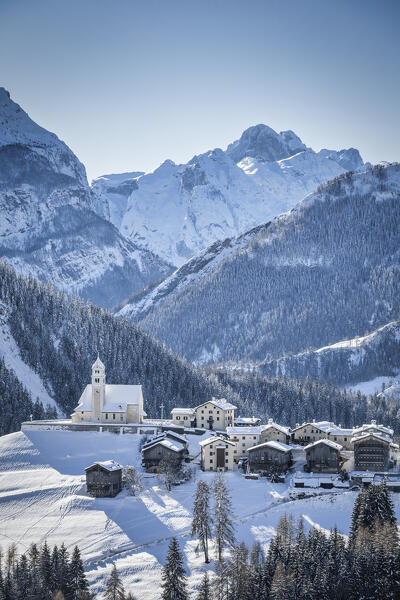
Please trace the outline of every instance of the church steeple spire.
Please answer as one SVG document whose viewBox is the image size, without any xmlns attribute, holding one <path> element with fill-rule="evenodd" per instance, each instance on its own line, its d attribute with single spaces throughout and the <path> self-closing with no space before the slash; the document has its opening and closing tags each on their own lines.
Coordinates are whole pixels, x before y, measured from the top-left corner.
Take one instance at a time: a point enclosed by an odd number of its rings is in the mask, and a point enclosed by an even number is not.
<svg viewBox="0 0 400 600">
<path fill-rule="evenodd" d="M 101 414 L 105 399 L 105 387 L 106 381 L 105 366 L 101 360 L 100 361 L 99 352 L 97 358 L 92 367 L 92 412 L 95 420 L 101 421 Z"/>
</svg>

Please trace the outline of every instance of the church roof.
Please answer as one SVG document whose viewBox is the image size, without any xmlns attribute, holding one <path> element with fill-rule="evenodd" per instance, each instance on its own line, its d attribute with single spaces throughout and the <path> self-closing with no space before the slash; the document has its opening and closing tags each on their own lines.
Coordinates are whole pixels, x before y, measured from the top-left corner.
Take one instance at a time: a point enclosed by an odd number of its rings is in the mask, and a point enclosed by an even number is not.
<svg viewBox="0 0 400 600">
<path fill-rule="evenodd" d="M 98 354 L 96 361 L 93 363 L 92 368 L 92 369 L 97 367 L 98 368 L 105 369 L 105 365 L 103 363 L 100 359 Z"/>
<path fill-rule="evenodd" d="M 105 384 L 105 401 L 101 412 L 125 412 L 128 404 L 140 405 L 142 398 L 142 385 L 115 385 Z M 81 396 L 77 408 L 74 410 L 81 411 L 92 411 L 92 385 L 88 384 L 85 388 Z"/>
</svg>

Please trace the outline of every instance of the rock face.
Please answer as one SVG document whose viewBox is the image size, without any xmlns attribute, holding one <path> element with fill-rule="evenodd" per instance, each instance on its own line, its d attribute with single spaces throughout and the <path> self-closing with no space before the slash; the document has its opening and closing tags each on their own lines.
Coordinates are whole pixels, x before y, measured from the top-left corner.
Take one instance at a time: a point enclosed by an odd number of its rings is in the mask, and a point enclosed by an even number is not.
<svg viewBox="0 0 400 600">
<path fill-rule="evenodd" d="M 129 239 L 147 248 L 175 266 L 179 266 L 218 240 L 238 235 L 288 210 L 323 183 L 349 170 L 362 170 L 364 164 L 357 150 L 323 151 L 317 153 L 307 147 L 293 131 L 276 132 L 265 125 L 257 125 L 246 130 L 238 140 L 229 145 L 226 151 L 216 149 L 194 157 L 187 164 L 177 165 L 169 160 L 149 174 L 133 173 L 103 176 L 92 183 L 96 212 L 109 220 Z"/>
<path fill-rule="evenodd" d="M 184 265 L 156 287 L 121 309 L 119 314 L 139 322 L 140 326 L 187 359 L 203 363 L 227 361 L 265 361 L 265 372 L 276 372 L 278 358 L 286 357 L 282 364 L 292 365 L 288 353 L 299 354 L 367 334 L 397 318 L 400 310 L 399 250 L 400 246 L 400 165 L 376 166 L 366 172 L 345 174 L 330 182 L 305 199 L 291 211 L 240 236 L 216 243 Z M 348 374 L 341 373 L 341 381 L 352 381 Z M 335 382 L 339 381 L 340 366 L 336 367 Z M 318 354 L 311 352 L 310 365 Z M 293 374 L 296 365 L 301 363 L 293 358 Z"/>
<path fill-rule="evenodd" d="M 10 97 L 7 91 L 0 87 L 0 214 L 0 255 L 22 273 L 28 273 L 53 284 L 69 293 L 74 292 L 103 306 L 110 307 L 153 280 L 169 272 L 170 266 L 147 250 L 124 238 L 108 219 L 104 219 L 93 211 L 92 193 L 87 182 L 85 169 L 70 149 L 54 135 L 33 122 L 30 118 Z"/>
</svg>

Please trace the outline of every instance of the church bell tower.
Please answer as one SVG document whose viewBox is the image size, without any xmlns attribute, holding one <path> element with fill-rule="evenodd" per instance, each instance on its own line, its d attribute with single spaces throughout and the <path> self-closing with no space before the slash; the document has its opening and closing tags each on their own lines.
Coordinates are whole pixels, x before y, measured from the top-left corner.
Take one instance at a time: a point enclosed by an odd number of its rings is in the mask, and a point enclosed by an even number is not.
<svg viewBox="0 0 400 600">
<path fill-rule="evenodd" d="M 98 354 L 97 358 L 92 367 L 92 416 L 94 421 L 101 421 L 101 417 L 102 409 L 104 405 L 105 397 L 105 386 L 106 382 L 105 375 L 105 366 L 100 359 Z"/>
</svg>

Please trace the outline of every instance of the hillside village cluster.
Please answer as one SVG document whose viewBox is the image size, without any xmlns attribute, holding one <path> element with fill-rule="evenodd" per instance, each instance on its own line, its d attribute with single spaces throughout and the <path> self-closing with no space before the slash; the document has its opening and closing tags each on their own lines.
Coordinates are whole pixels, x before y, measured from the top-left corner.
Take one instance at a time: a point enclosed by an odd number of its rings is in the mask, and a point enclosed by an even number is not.
<svg viewBox="0 0 400 600">
<path fill-rule="evenodd" d="M 136 425 L 139 432 L 152 431 L 153 436 L 144 440 L 141 450 L 144 469 L 150 472 L 156 472 L 167 462 L 178 467 L 184 462 L 190 462 L 194 457 L 190 456 L 187 435 L 202 435 L 198 444 L 202 470 L 207 471 L 230 471 L 237 467 L 242 468 L 247 477 L 270 476 L 283 477 L 291 467 L 301 465 L 307 475 L 302 478 L 296 473 L 295 486 L 307 488 L 307 479 L 314 476 L 314 483 L 309 479 L 309 487 L 316 487 L 315 478 L 324 475 L 331 475 L 330 479 L 322 480 L 321 487 L 333 486 L 335 481 L 339 482 L 348 479 L 348 474 L 369 471 L 360 477 L 364 482 L 389 471 L 397 465 L 399 446 L 393 442 L 393 429 L 373 421 L 356 428 L 345 428 L 328 421 L 310 422 L 297 425 L 293 428 L 277 423 L 270 419 L 264 424 L 256 417 L 235 417 L 236 407 L 225 400 L 213 398 L 193 408 L 174 408 L 171 412 L 172 419 L 160 421 L 147 420 L 143 405 L 142 385 L 106 385 L 106 368 L 98 356 L 92 367 L 92 383 L 87 385 L 71 418 L 71 423 L 81 426 L 97 424 L 101 430 L 108 425 L 119 425 L 123 431 L 125 425 Z M 89 466 L 86 470 L 88 491 L 96 495 L 116 495 L 121 489 L 122 467 L 112 461 L 101 461 Z"/>
</svg>

